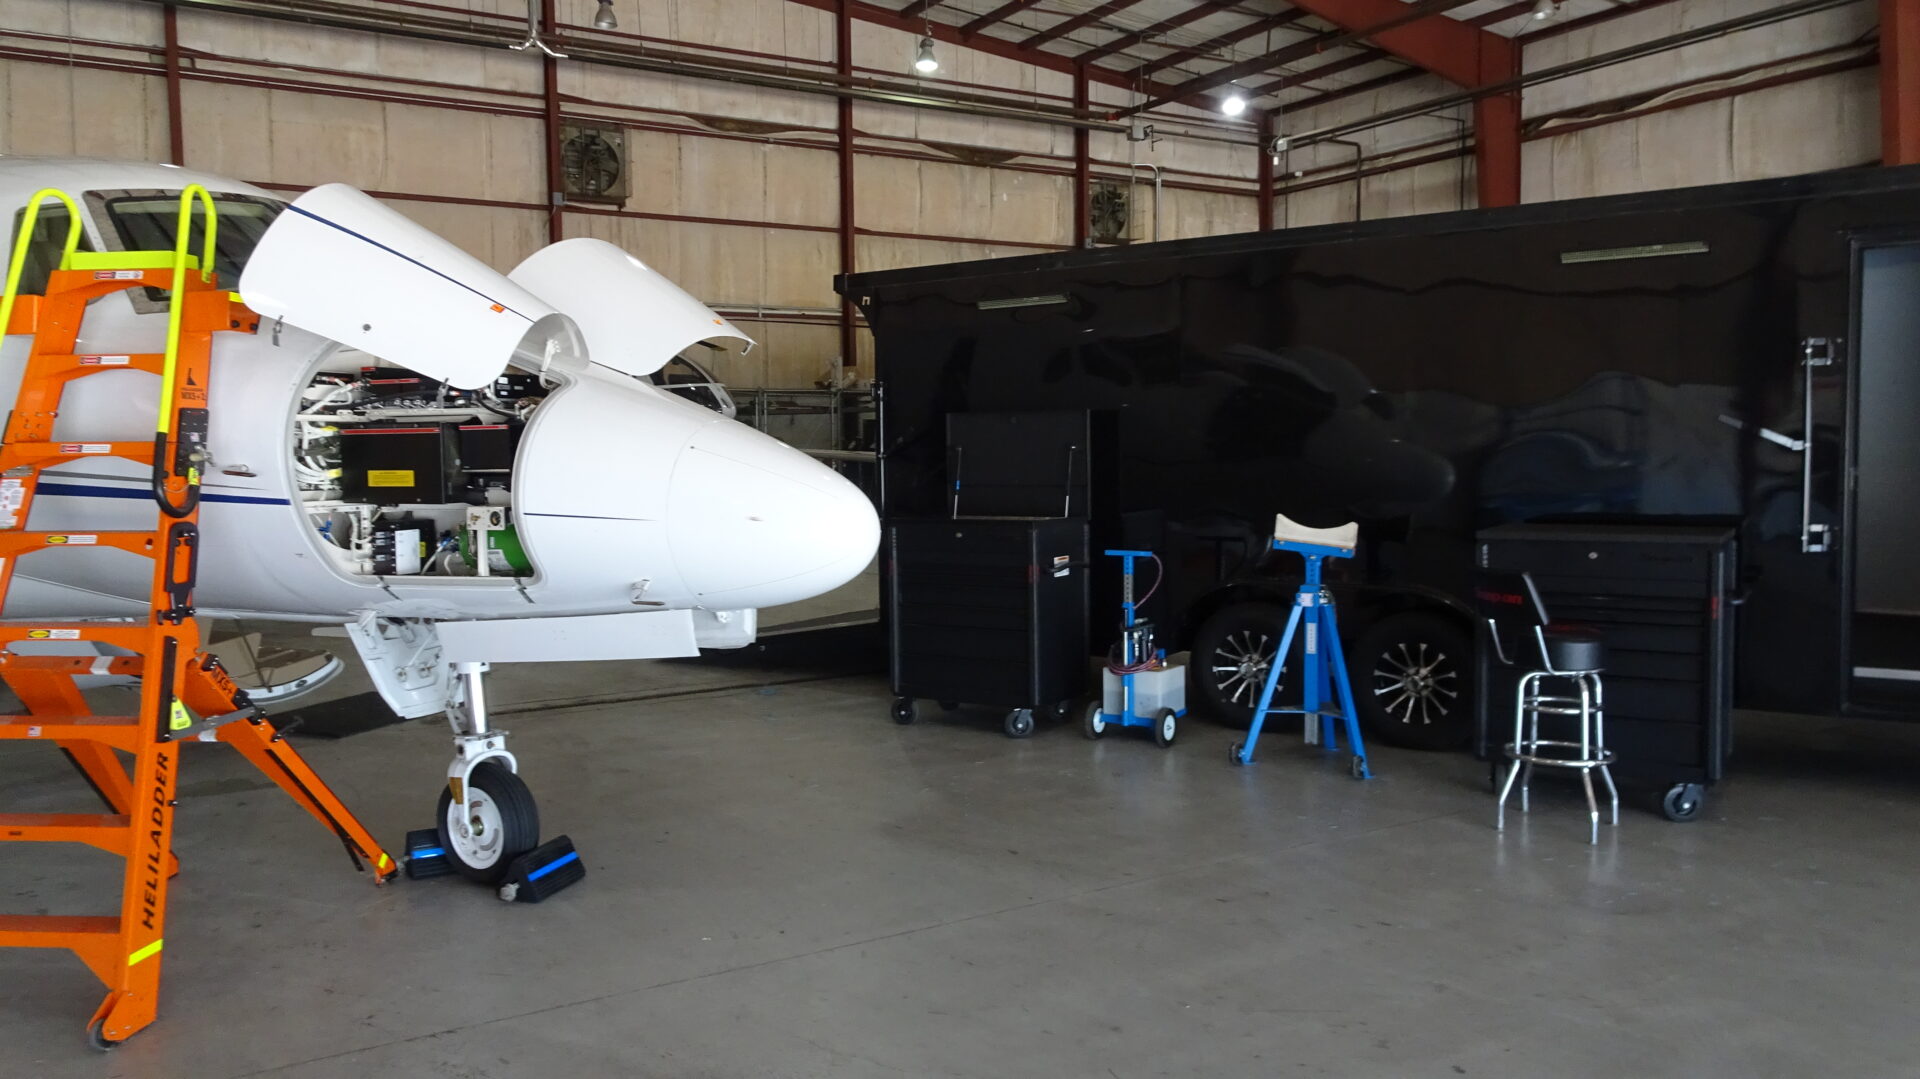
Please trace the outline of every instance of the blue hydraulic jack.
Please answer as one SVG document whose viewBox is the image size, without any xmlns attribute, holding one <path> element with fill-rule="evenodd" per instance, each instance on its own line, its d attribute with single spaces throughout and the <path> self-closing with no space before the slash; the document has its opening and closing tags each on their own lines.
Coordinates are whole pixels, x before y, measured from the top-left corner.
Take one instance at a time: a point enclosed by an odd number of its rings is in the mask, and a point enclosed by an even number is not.
<svg viewBox="0 0 1920 1079">
<path fill-rule="evenodd" d="M 1177 734 L 1178 720 L 1186 715 L 1185 698 L 1186 672 L 1184 665 L 1167 663 L 1164 650 L 1154 648 L 1152 622 L 1137 616 L 1138 610 L 1161 584 L 1161 577 L 1136 602 L 1134 590 L 1135 560 L 1144 559 L 1160 560 L 1150 551 L 1106 550 L 1105 555 L 1122 558 L 1122 629 L 1118 661 L 1111 659 L 1102 672 L 1102 697 L 1091 704 L 1082 729 L 1089 739 L 1099 739 L 1109 726 L 1151 728 L 1157 745 L 1163 748 L 1171 746 Z"/>
<path fill-rule="evenodd" d="M 1259 697 L 1245 743 L 1235 743 L 1230 750 L 1233 764 L 1250 764 L 1266 717 L 1275 714 L 1299 714 L 1320 719 L 1317 724 L 1308 719 L 1304 726 L 1305 741 L 1333 750 L 1340 748 L 1335 720 L 1343 721 L 1353 752 L 1349 767 L 1354 779 L 1372 778 L 1358 724 L 1348 674 L 1338 635 L 1333 599 L 1322 584 L 1322 562 L 1327 558 L 1353 558 L 1358 529 L 1354 523 L 1331 529 L 1311 529 L 1278 516 L 1272 549 L 1292 551 L 1304 557 L 1305 575 Z M 1305 622 L 1302 708 L 1294 709 L 1272 708 L 1272 701 L 1283 665 L 1296 631 Z M 1322 706 L 1338 691 L 1339 709 Z"/>
</svg>

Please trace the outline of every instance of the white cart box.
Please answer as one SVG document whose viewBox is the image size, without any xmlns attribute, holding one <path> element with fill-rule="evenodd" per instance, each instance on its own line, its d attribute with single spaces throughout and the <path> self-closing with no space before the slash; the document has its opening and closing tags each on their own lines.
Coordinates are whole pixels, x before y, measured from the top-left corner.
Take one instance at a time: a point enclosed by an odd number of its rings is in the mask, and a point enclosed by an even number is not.
<svg viewBox="0 0 1920 1079">
<path fill-rule="evenodd" d="M 1171 709 L 1177 712 L 1185 711 L 1186 667 L 1184 663 L 1170 661 L 1168 665 L 1156 670 L 1134 674 L 1134 690 L 1133 715 L 1150 718 L 1162 709 Z M 1102 670 L 1103 712 L 1115 715 L 1122 714 L 1124 708 L 1122 676 L 1107 670 Z"/>
</svg>

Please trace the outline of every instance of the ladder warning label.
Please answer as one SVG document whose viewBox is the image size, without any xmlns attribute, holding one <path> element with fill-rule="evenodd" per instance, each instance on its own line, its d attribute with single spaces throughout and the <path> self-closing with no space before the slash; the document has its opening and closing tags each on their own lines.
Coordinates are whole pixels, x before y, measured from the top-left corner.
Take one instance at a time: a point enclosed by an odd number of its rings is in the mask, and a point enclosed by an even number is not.
<svg viewBox="0 0 1920 1079">
<path fill-rule="evenodd" d="M 0 478 L 0 527 L 13 527 L 18 521 L 18 511 L 25 501 L 26 493 L 23 479 L 16 477 Z"/>
<path fill-rule="evenodd" d="M 93 279 L 98 280 L 138 280 L 143 276 L 140 270 L 104 270 L 94 272 Z"/>
<path fill-rule="evenodd" d="M 85 366 L 113 366 L 130 365 L 132 356 L 127 355 L 85 355 L 79 357 L 79 364 Z"/>
<path fill-rule="evenodd" d="M 38 640 L 77 640 L 81 638 L 81 631 L 77 629 L 32 629 L 27 632 L 27 639 Z"/>
<path fill-rule="evenodd" d="M 64 535 L 50 535 L 46 537 L 46 543 L 52 545 L 93 545 L 97 543 L 97 535 L 91 534 L 66 534 Z"/>
<path fill-rule="evenodd" d="M 110 453 L 112 448 L 111 443 L 61 443 L 59 452 L 63 454 L 97 454 Z"/>
</svg>

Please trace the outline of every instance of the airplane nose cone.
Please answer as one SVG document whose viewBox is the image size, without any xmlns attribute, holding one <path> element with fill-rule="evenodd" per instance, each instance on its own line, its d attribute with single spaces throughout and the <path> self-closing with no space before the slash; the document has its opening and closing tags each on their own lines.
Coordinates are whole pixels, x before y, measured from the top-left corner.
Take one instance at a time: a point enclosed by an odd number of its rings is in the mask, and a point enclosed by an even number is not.
<svg viewBox="0 0 1920 1079">
<path fill-rule="evenodd" d="M 702 604 L 715 609 L 759 608 L 801 600 L 832 590 L 862 572 L 878 548 L 879 524 L 872 504 L 860 490 L 831 469 L 784 444 L 738 423 L 718 422 L 691 436 L 676 461 L 670 483 L 667 520 L 670 545 L 684 581 Z"/>
</svg>

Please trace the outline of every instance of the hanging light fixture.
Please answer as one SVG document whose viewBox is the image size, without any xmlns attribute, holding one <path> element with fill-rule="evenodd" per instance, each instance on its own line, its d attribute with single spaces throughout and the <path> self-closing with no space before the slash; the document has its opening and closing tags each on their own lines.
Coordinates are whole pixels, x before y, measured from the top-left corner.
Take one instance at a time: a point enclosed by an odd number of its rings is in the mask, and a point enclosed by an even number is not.
<svg viewBox="0 0 1920 1079">
<path fill-rule="evenodd" d="M 1531 18 L 1535 21 L 1544 21 L 1555 17 L 1559 12 L 1560 6 L 1557 0 L 1538 0 L 1531 11 Z"/>
<path fill-rule="evenodd" d="M 939 64 L 934 53 L 934 39 L 930 36 L 924 36 L 919 41 L 914 66 L 917 71 L 923 74 L 931 74 L 939 69 Z"/>
<path fill-rule="evenodd" d="M 617 28 L 618 24 L 612 5 L 612 0 L 599 0 L 598 8 L 591 24 L 597 29 L 610 30 Z"/>
<path fill-rule="evenodd" d="M 1219 106 L 1221 112 L 1228 117 L 1237 117 L 1244 113 L 1247 107 L 1247 100 L 1243 94 L 1237 86 L 1230 86 L 1227 96 L 1222 99 Z"/>
</svg>

